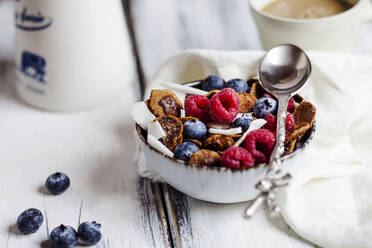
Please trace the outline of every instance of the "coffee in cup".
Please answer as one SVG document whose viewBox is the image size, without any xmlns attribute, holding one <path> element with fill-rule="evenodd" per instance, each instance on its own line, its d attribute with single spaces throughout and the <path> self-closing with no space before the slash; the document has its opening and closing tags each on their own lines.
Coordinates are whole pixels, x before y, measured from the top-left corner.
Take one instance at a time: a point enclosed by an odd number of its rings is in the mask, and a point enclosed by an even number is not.
<svg viewBox="0 0 372 248">
<path fill-rule="evenodd" d="M 264 12 L 273 15 L 286 18 L 302 19 L 306 19 L 321 18 L 338 14 L 343 12 L 351 8 L 352 6 L 351 4 L 345 1 L 337 0 L 276 0 L 266 5 L 262 10 Z"/>
</svg>

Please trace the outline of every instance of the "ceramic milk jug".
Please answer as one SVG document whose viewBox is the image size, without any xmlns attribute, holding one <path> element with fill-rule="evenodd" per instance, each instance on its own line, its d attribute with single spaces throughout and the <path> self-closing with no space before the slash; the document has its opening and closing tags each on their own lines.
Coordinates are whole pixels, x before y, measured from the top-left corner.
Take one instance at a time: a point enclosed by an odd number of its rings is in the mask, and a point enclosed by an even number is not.
<svg viewBox="0 0 372 248">
<path fill-rule="evenodd" d="M 81 110 L 102 105 L 120 96 L 122 92 L 128 88 L 130 78 L 127 74 L 132 65 L 132 53 L 124 15 L 121 0 L 17 0 L 15 9 L 16 41 L 15 57 L 17 76 L 17 90 L 20 97 L 26 102 L 32 105 L 43 109 L 59 111 L 70 111 Z"/>
</svg>

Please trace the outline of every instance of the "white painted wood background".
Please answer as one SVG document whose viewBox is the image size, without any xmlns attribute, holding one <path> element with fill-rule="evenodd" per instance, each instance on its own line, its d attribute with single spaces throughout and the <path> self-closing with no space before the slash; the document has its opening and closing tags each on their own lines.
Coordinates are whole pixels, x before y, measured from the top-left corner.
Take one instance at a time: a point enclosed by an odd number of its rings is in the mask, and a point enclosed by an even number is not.
<svg viewBox="0 0 372 248">
<path fill-rule="evenodd" d="M 267 219 L 262 208 L 250 222 L 242 218 L 242 212 L 246 204 L 221 205 L 202 202 L 188 197 L 165 185 L 154 184 L 145 179 L 138 178 L 133 158 L 134 151 L 132 123 L 129 119 L 129 103 L 139 98 L 139 91 L 128 91 L 122 100 L 97 110 L 70 114 L 57 114 L 38 111 L 23 104 L 17 97 L 12 86 L 15 80 L 11 61 L 0 62 L 0 248 L 46 247 L 47 232 L 62 223 L 77 227 L 78 221 L 95 220 L 102 223 L 104 238 L 98 247 L 261 247 L 315 247 L 297 236 L 281 219 L 273 220 Z M 247 0 L 161 0 L 125 0 L 128 16 L 132 21 L 138 55 L 136 61 L 141 65 L 139 79 L 149 79 L 161 62 L 173 53 L 189 48 L 204 48 L 229 50 L 248 49 L 260 49 L 259 40 L 248 9 Z M 47 220 L 37 234 L 24 236 L 15 232 L 14 224 L 19 213 L 30 207 L 37 207 L 43 211 Z M 0 0 L 0 59 L 10 60 L 12 48 L 12 13 L 5 0 Z M 58 170 L 65 171 L 71 177 L 72 185 L 69 191 L 57 197 L 46 194 L 42 186 L 47 175 Z M 355 52 L 372 54 L 372 24 L 362 26 Z M 49 147 L 55 147 L 51 153 Z"/>
</svg>

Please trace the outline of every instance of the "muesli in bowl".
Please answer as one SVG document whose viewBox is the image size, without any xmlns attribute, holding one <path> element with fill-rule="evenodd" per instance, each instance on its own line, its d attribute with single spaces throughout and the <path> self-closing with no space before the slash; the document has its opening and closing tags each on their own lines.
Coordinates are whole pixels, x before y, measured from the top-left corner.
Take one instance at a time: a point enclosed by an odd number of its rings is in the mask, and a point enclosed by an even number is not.
<svg viewBox="0 0 372 248">
<path fill-rule="evenodd" d="M 181 84 L 165 83 L 161 85 L 164 89 L 153 89 L 148 100 L 136 104 L 133 109 L 133 116 L 136 122 L 136 131 L 140 146 L 145 155 L 147 164 L 152 168 L 167 182 L 178 190 L 195 198 L 213 202 L 226 203 L 246 201 L 254 198 L 258 192 L 254 185 L 264 176 L 265 168 L 275 144 L 277 100 L 262 89 L 256 79 L 233 79 L 226 82 L 220 77 L 215 75 L 211 75 L 202 80 Z M 287 111 L 285 150 L 282 160 L 292 157 L 305 148 L 312 138 L 315 131 L 315 119 L 316 109 L 310 102 L 304 101 L 301 96 L 297 95 L 290 99 Z"/>
</svg>

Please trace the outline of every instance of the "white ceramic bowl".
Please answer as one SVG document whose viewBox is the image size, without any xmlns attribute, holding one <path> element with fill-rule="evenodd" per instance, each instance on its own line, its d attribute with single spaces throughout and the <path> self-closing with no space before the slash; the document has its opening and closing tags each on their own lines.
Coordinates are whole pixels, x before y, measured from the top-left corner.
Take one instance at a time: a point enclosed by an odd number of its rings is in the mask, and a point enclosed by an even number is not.
<svg viewBox="0 0 372 248">
<path fill-rule="evenodd" d="M 176 189 L 194 198 L 211 202 L 220 203 L 232 203 L 252 200 L 259 192 L 255 187 L 256 183 L 264 177 L 266 168 L 264 164 L 260 164 L 254 167 L 239 169 L 233 169 L 221 167 L 217 167 L 199 166 L 188 164 L 162 154 L 150 146 L 146 141 L 146 132 L 136 124 L 136 137 L 138 138 L 140 146 L 145 155 L 147 165 L 154 169 L 166 182 Z M 282 166 L 286 166 L 285 160 L 290 158 L 298 160 L 301 156 L 293 156 L 299 154 L 305 149 L 312 139 L 316 129 L 315 120 L 312 129 L 306 134 L 301 146 L 291 153 L 281 158 L 283 162 Z"/>
</svg>

